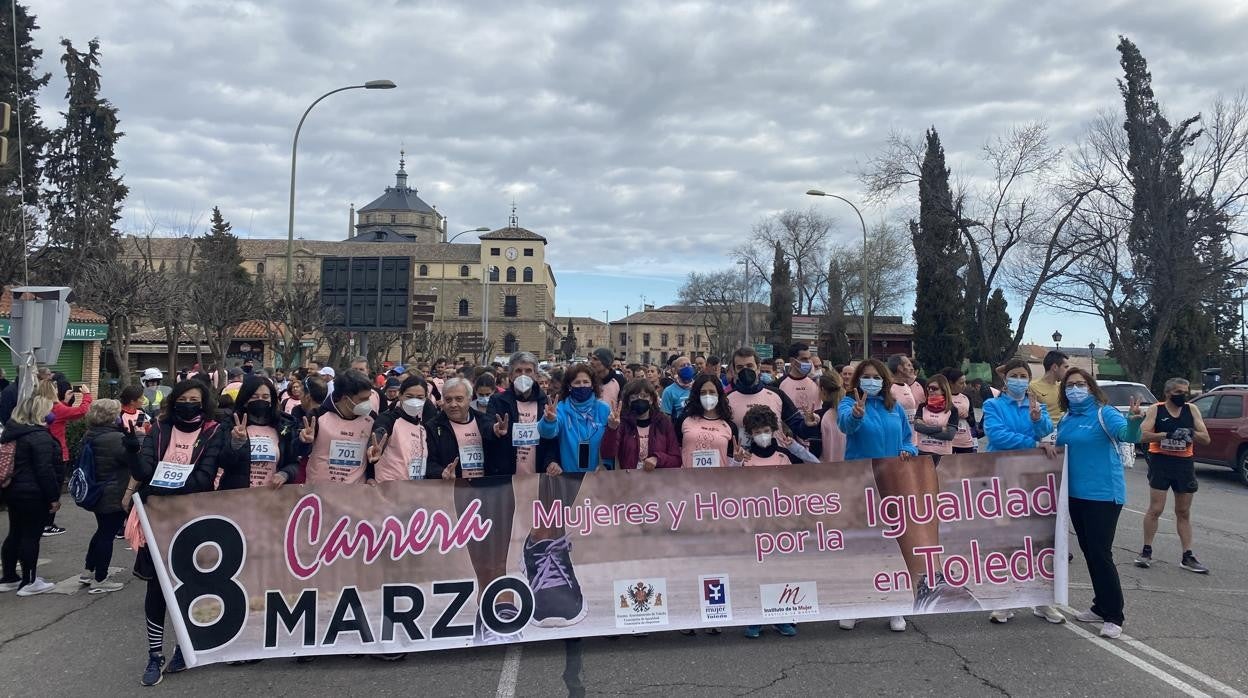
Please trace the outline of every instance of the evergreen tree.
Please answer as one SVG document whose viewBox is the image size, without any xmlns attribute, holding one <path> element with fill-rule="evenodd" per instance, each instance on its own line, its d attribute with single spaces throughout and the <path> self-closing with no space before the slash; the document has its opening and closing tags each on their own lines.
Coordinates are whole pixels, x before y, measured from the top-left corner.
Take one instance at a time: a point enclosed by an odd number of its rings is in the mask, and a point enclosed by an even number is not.
<svg viewBox="0 0 1248 698">
<path fill-rule="evenodd" d="M 246 320 L 261 318 L 262 312 L 255 307 L 260 298 L 256 285 L 251 276 L 242 265 L 243 259 L 238 239 L 231 231 L 231 226 L 224 218 L 218 208 L 214 206 L 210 231 L 196 241 L 197 259 L 191 278 L 191 296 L 192 320 L 198 324 L 218 363 L 219 368 L 223 366 L 227 350 L 238 326 Z"/>
<path fill-rule="evenodd" d="M 829 263 L 827 278 L 827 300 L 825 308 L 825 315 L 821 334 L 824 341 L 819 354 L 826 364 L 837 365 L 849 363 L 851 359 L 845 312 L 846 297 L 845 284 L 845 276 L 842 271 L 840 261 L 834 256 Z"/>
<path fill-rule="evenodd" d="M 574 355 L 577 348 L 577 340 L 575 336 L 572 318 L 569 316 L 566 332 L 562 342 L 561 352 L 565 361 L 570 361 Z"/>
<path fill-rule="evenodd" d="M 991 296 L 987 305 L 980 330 L 981 342 L 980 350 L 982 358 L 977 361 L 996 361 L 1003 357 L 1010 348 L 1013 342 L 1013 335 L 1011 327 L 1011 318 L 1007 309 L 1008 305 L 1002 289 L 996 288 Z"/>
<path fill-rule="evenodd" d="M 933 127 L 926 134 L 926 149 L 920 172 L 919 187 L 920 216 L 918 222 L 910 225 L 917 266 L 914 344 L 918 361 L 929 373 L 947 366 L 960 366 L 966 352 L 962 285 L 958 273 L 965 257 L 949 182 L 949 173 L 938 134 Z"/>
<path fill-rule="evenodd" d="M 0 167 L 0 286 L 25 281 L 24 260 L 31 247 L 30 242 L 39 237 L 40 203 L 39 194 L 49 133 L 40 118 L 36 100 L 39 90 L 48 84 L 52 73 L 38 73 L 35 66 L 44 53 L 33 45 L 32 32 L 40 27 L 24 5 L 13 6 L 14 0 L 0 0 L 0 99 L 15 107 L 12 124 L 6 136 L 9 141 L 9 160 Z M 13 13 L 17 20 L 17 55 L 14 55 Z"/>
<path fill-rule="evenodd" d="M 774 356 L 785 356 L 792 341 L 792 328 L 793 308 L 795 299 L 790 267 L 781 245 L 777 242 L 774 247 L 773 270 L 771 280 L 771 292 L 769 317 L 770 331 L 769 339 L 772 346 Z"/>
<path fill-rule="evenodd" d="M 197 274 L 221 276 L 238 283 L 251 284 L 252 278 L 243 267 L 243 259 L 238 238 L 232 232 L 232 224 L 224 219 L 219 207 L 215 206 L 212 211 L 210 231 L 196 242 L 198 258 L 196 268 Z"/>
<path fill-rule="evenodd" d="M 113 260 L 120 250 L 120 234 L 114 227 L 121 214 L 121 206 L 129 191 L 117 172 L 116 143 L 123 134 L 118 129 L 117 109 L 106 99 L 100 98 L 99 41 L 92 39 L 86 53 L 79 52 L 68 39 L 62 39 L 65 53 L 62 58 L 68 85 L 64 125 L 53 132 L 49 145 L 45 171 L 50 188 L 46 191 L 48 212 L 47 250 L 41 261 L 41 275 L 47 280 L 73 286 L 86 260 Z"/>
</svg>

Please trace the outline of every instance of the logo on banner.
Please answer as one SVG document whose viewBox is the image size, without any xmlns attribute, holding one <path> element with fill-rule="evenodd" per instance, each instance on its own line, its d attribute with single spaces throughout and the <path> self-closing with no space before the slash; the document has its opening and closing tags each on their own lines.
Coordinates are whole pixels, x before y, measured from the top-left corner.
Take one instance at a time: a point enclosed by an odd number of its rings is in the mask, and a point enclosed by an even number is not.
<svg viewBox="0 0 1248 698">
<path fill-rule="evenodd" d="M 619 601 L 615 610 L 616 628 L 627 628 L 665 625 L 669 622 L 666 604 L 666 582 L 665 578 L 645 579 L 614 580 L 614 592 Z"/>
<path fill-rule="evenodd" d="M 732 619 L 732 613 L 729 595 L 728 575 L 724 574 L 700 576 L 701 598 L 700 608 L 702 621 L 727 621 Z"/>
<path fill-rule="evenodd" d="M 805 616 L 819 616 L 819 609 L 816 583 L 811 581 L 760 585 L 760 600 L 763 619 L 792 619 Z"/>
</svg>

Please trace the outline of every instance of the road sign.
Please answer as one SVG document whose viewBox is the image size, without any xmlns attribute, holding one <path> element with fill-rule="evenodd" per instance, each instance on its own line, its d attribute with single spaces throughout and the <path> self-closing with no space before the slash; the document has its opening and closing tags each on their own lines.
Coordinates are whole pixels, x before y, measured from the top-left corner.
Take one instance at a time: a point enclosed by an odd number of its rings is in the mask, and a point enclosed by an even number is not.
<svg viewBox="0 0 1248 698">
<path fill-rule="evenodd" d="M 407 257 L 329 257 L 322 259 L 320 286 L 321 301 L 326 313 L 326 326 L 353 331 L 402 331 L 410 329 L 410 277 L 411 259 Z"/>
<path fill-rule="evenodd" d="M 753 345 L 754 350 L 758 353 L 759 357 L 763 359 L 769 359 L 773 358 L 773 348 L 771 344 L 765 343 L 757 343 Z"/>
</svg>

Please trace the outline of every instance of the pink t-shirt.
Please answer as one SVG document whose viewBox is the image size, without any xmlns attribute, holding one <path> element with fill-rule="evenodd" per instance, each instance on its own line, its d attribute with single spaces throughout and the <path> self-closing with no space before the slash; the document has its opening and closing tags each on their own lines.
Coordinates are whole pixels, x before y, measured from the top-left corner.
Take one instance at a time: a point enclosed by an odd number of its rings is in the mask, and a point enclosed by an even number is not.
<svg viewBox="0 0 1248 698">
<path fill-rule="evenodd" d="M 201 433 L 200 429 L 190 432 L 185 432 L 175 427 L 171 431 L 171 437 L 161 460 L 181 464 L 188 464 L 192 462 L 191 458 L 195 444 Z"/>
<path fill-rule="evenodd" d="M 645 426 L 638 426 L 636 430 L 637 431 L 639 447 L 638 449 L 639 459 L 643 461 L 650 455 L 649 447 L 650 435 L 650 425 Z M 635 466 L 639 469 L 643 467 L 640 462 Z"/>
<path fill-rule="evenodd" d="M 818 383 L 809 377 L 795 378 L 788 376 L 779 384 L 779 389 L 787 395 L 798 409 L 804 411 L 812 411 L 822 407 Z"/>
<path fill-rule="evenodd" d="M 933 435 L 919 433 L 915 431 L 917 438 L 917 446 L 920 452 L 941 455 L 948 455 L 952 453 L 952 442 L 938 439 Z M 935 412 L 925 406 L 921 419 L 924 424 L 935 427 L 945 428 L 952 414 L 947 410 L 943 412 Z"/>
<path fill-rule="evenodd" d="M 249 487 L 262 487 L 268 484 L 271 476 L 275 473 L 281 457 L 277 431 L 273 426 L 248 425 L 247 430 L 251 452 Z"/>
<path fill-rule="evenodd" d="M 749 408 L 755 405 L 764 405 L 772 409 L 776 416 L 777 424 L 782 424 L 782 399 L 775 391 L 764 389 L 752 394 L 746 394 L 739 391 L 734 391 L 728 394 L 726 398 L 731 409 L 734 424 L 740 431 L 743 427 L 743 418 Z"/>
<path fill-rule="evenodd" d="M 618 403 L 620 387 L 618 382 L 614 380 L 606 380 L 602 386 L 600 399 L 613 407 Z"/>
<path fill-rule="evenodd" d="M 484 466 L 483 441 L 475 418 L 471 418 L 467 423 L 461 424 L 452 420 L 448 420 L 454 433 L 459 450 L 460 470 L 462 477 L 469 479 L 484 476 Z"/>
<path fill-rule="evenodd" d="M 367 446 L 371 437 L 373 422 L 372 417 L 358 417 L 348 420 L 329 410 L 317 417 L 317 435 L 308 459 L 306 474 L 306 484 L 341 483 L 359 483 L 364 481 L 366 473 Z"/>
<path fill-rule="evenodd" d="M 841 431 L 837 422 L 837 410 L 835 406 L 825 412 L 821 419 L 820 426 L 822 443 L 821 462 L 840 462 L 845 459 L 846 437 Z"/>
<path fill-rule="evenodd" d="M 536 473 L 536 446 L 517 446 L 517 473 Z M 529 401 L 525 402 L 517 401 L 517 411 L 521 423 L 536 423 L 538 419 L 538 405 L 536 401 Z"/>
<path fill-rule="evenodd" d="M 701 417 L 687 417 L 682 424 L 682 468 L 703 467 L 727 467 L 730 447 L 733 439 L 733 428 L 722 419 L 711 420 Z"/>
<path fill-rule="evenodd" d="M 974 448 L 976 443 L 970 431 L 969 422 L 971 407 L 969 399 L 964 394 L 958 393 L 953 395 L 953 404 L 960 417 L 958 428 L 951 445 L 956 448 Z"/>
<path fill-rule="evenodd" d="M 425 478 L 427 471 L 427 448 L 426 431 L 423 425 L 411 423 L 405 419 L 400 418 L 395 421 L 384 451 L 375 466 L 375 477 L 378 482 L 407 480 Z"/>
<path fill-rule="evenodd" d="M 761 456 L 751 453 L 745 463 L 746 466 L 763 466 L 786 465 L 792 464 L 790 458 L 778 449 L 769 456 Z"/>
<path fill-rule="evenodd" d="M 907 416 L 907 419 L 913 422 L 917 409 L 919 403 L 910 387 L 905 385 L 894 383 L 890 389 L 896 403 L 902 406 Z M 912 431 L 912 442 L 916 447 L 918 444 L 918 432 Z"/>
</svg>

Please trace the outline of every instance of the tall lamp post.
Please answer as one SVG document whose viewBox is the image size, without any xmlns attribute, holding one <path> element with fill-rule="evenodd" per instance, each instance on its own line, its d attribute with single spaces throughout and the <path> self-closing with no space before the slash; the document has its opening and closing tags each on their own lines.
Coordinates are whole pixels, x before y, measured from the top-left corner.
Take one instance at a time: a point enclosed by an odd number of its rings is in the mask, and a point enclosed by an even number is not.
<svg viewBox="0 0 1248 698">
<path fill-rule="evenodd" d="M 488 363 L 487 345 L 488 341 L 489 311 L 489 302 L 490 298 L 489 294 L 490 278 L 491 272 L 499 268 L 492 265 L 486 265 L 483 270 L 484 281 L 483 285 L 482 302 L 482 365 Z"/>
<path fill-rule="evenodd" d="M 288 217 L 288 236 L 286 252 L 286 274 L 285 285 L 288 299 L 292 292 L 292 280 L 294 225 L 297 147 L 300 133 L 303 124 L 311 110 L 319 103 L 327 97 L 338 92 L 355 89 L 393 89 L 397 85 L 391 80 L 372 80 L 363 84 L 341 87 L 330 91 L 320 96 L 308 106 L 298 123 L 292 143 L 292 150 Z"/>
<path fill-rule="evenodd" d="M 835 198 L 849 205 L 855 212 L 860 220 L 863 236 L 863 263 L 861 284 L 862 290 L 862 322 L 863 360 L 870 359 L 870 308 L 868 302 L 868 234 L 864 219 L 858 207 L 845 197 L 815 189 L 809 189 L 806 195 Z"/>
<path fill-rule="evenodd" d="M 479 227 L 457 233 L 448 240 L 447 241 L 448 244 L 451 243 L 460 236 L 467 233 L 476 232 L 489 232 L 490 228 L 483 226 Z"/>
<path fill-rule="evenodd" d="M 1056 350 L 1060 350 L 1060 342 L 1062 339 L 1062 335 L 1059 331 L 1055 331 L 1051 337 L 1054 342 Z"/>
<path fill-rule="evenodd" d="M 615 356 L 611 334 L 611 330 L 609 322 L 609 310 L 602 310 L 606 324 L 607 338 L 607 346 L 612 352 L 612 356 Z"/>
<path fill-rule="evenodd" d="M 1094 342 L 1090 342 L 1088 346 L 1089 352 L 1090 361 L 1091 369 L 1091 373 L 1094 381 L 1096 377 L 1096 371 L 1095 348 L 1096 346 Z"/>
<path fill-rule="evenodd" d="M 444 299 L 444 294 L 440 294 L 438 299 L 439 305 L 439 332 L 444 334 L 445 330 Z M 454 235 L 446 242 L 451 243 L 458 237 L 464 234 L 472 232 L 489 232 L 490 228 L 482 226 L 473 229 L 462 231 Z M 444 292 L 446 279 L 445 272 L 446 263 L 445 259 L 441 265 L 441 273 L 440 277 Z"/>
<path fill-rule="evenodd" d="M 624 334 L 624 339 L 623 346 L 625 360 L 626 364 L 629 360 L 631 348 L 631 343 L 629 327 L 630 307 L 627 303 L 624 307 L 626 312 L 625 315 L 626 330 Z"/>
<path fill-rule="evenodd" d="M 742 261 L 744 276 L 743 311 L 744 325 L 744 338 L 742 346 L 747 348 L 752 347 L 750 335 L 750 320 L 749 297 L 749 269 L 747 260 Z"/>
</svg>

